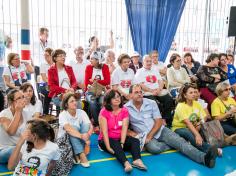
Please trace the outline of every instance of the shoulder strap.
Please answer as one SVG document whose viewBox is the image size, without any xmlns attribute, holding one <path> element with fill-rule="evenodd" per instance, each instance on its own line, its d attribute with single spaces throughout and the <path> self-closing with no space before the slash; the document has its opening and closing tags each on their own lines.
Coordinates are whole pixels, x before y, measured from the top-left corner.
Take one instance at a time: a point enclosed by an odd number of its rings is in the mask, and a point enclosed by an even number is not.
<svg viewBox="0 0 236 176">
<path fill-rule="evenodd" d="M 229 109 L 228 105 L 227 107 L 226 104 L 219 98 L 218 98 L 223 104 L 228 111 Z"/>
<path fill-rule="evenodd" d="M 13 75 L 12 77 L 12 72 L 10 66 L 8 66 L 10 73 L 13 81 L 14 83 Z"/>
</svg>

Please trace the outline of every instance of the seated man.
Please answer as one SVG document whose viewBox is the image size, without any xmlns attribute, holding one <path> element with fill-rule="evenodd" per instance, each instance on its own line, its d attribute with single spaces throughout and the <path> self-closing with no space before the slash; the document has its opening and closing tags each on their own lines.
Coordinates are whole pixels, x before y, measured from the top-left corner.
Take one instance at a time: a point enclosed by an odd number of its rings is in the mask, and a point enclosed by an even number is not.
<svg viewBox="0 0 236 176">
<path fill-rule="evenodd" d="M 152 60 L 150 56 L 149 55 L 145 55 L 144 57 L 143 55 L 143 67 L 137 71 L 136 75 L 135 76 L 135 83 L 140 84 L 143 90 L 144 90 L 144 94 L 145 98 L 146 98 L 159 101 L 161 106 L 159 107 L 163 116 L 163 118 L 166 122 L 168 126 L 171 126 L 172 121 L 173 117 L 172 115 L 172 111 L 174 108 L 175 104 L 173 99 L 168 92 L 167 89 L 163 89 L 164 85 L 163 81 L 160 75 L 160 73 L 155 70 L 152 69 Z"/>
<path fill-rule="evenodd" d="M 186 155 L 193 160 L 197 162 L 205 165 L 210 168 L 214 167 L 215 163 L 215 159 L 217 155 L 217 150 L 215 146 L 211 147 L 206 154 L 196 148 L 190 144 L 185 140 L 178 135 L 162 125 L 161 115 L 158 108 L 156 104 L 153 100 L 148 100 L 150 99 L 143 98 L 142 90 L 140 85 L 133 85 L 130 89 L 130 95 L 131 99 L 125 106 L 129 109 L 130 122 L 131 128 L 135 131 L 130 133 L 132 136 L 136 136 L 138 134 L 146 134 L 145 145 L 146 150 L 151 153 L 157 154 L 163 152 L 172 148 L 179 150 L 181 153 Z"/>
</svg>

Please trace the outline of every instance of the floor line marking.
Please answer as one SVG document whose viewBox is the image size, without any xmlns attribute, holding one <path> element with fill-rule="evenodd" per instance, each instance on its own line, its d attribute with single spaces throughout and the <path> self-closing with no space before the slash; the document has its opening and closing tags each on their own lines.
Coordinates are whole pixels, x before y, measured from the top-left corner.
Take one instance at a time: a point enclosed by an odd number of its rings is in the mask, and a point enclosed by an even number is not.
<svg viewBox="0 0 236 176">
<path fill-rule="evenodd" d="M 89 163 L 96 163 L 115 160 L 117 159 L 114 157 L 109 157 L 111 158 L 106 158 L 100 159 L 90 160 Z M 12 172 L 2 172 L 1 174 L 0 172 L 0 176 L 12 175 L 14 173 Z M 172 153 L 176 152 L 176 150 L 170 150 L 165 152 L 159 153 L 161 154 L 165 154 Z M 142 153 L 141 155 L 142 157 L 149 156 L 154 156 L 153 154 L 149 153 Z M 131 155 L 126 155 L 127 158 L 131 158 L 133 156 Z"/>
</svg>

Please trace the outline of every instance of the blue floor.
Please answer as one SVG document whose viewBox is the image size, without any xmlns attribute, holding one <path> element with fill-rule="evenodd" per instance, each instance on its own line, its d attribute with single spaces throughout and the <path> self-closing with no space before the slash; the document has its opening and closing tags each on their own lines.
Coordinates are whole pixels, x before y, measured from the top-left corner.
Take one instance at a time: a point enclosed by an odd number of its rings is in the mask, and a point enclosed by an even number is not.
<svg viewBox="0 0 236 176">
<path fill-rule="evenodd" d="M 144 162 L 148 167 L 148 171 L 146 172 L 141 171 L 134 169 L 130 175 L 137 176 L 135 175 L 159 176 L 222 176 L 235 170 L 236 170 L 236 146 L 228 147 L 223 149 L 223 157 L 217 159 L 215 168 L 211 169 L 199 164 L 194 162 L 182 155 L 178 152 L 173 151 L 157 155 L 151 155 L 147 153 L 142 153 L 143 157 L 142 158 Z M 96 174 L 96 176 L 103 176 L 109 175 L 116 176 L 125 175 L 123 169 L 119 163 L 111 155 L 104 152 L 99 151 L 97 147 L 96 137 L 94 134 L 93 137 L 91 147 L 91 152 L 89 156 L 89 159 L 91 163 L 91 168 L 83 168 L 79 165 L 75 165 L 72 170 L 70 176 L 84 176 L 89 175 Z M 0 165 L 0 175 L 12 175 L 6 168 L 6 166 Z M 131 158 L 128 159 L 132 162 Z"/>
</svg>

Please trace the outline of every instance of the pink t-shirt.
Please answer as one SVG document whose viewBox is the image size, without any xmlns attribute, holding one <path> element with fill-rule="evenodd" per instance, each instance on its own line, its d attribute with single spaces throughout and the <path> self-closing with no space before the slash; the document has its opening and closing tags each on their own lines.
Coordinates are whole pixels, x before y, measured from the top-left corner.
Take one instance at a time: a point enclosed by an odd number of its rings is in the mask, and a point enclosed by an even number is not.
<svg viewBox="0 0 236 176">
<path fill-rule="evenodd" d="M 124 107 L 123 107 L 120 112 L 116 115 L 115 115 L 110 111 L 109 111 L 104 108 L 101 109 L 99 118 L 106 118 L 107 122 L 108 130 L 108 137 L 114 139 L 119 140 L 121 138 L 122 124 L 123 119 L 128 118 L 129 116 L 128 109 Z M 101 130 L 98 139 L 99 140 L 103 139 L 103 135 Z"/>
</svg>

